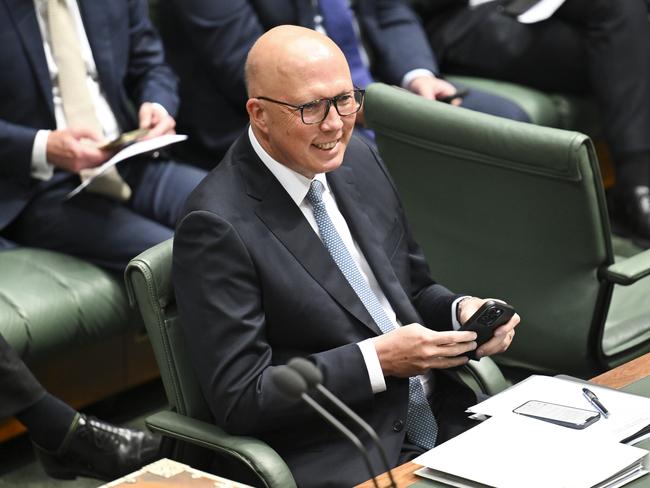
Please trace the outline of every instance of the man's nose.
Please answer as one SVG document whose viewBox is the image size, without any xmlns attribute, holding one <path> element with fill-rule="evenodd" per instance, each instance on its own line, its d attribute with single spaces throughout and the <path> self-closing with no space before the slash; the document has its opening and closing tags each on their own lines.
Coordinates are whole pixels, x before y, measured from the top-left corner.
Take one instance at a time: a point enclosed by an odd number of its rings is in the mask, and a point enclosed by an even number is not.
<svg viewBox="0 0 650 488">
<path fill-rule="evenodd" d="M 342 117 L 338 113 L 333 103 L 329 105 L 328 111 L 325 118 L 321 123 L 321 130 L 339 130 L 343 125 Z"/>
</svg>

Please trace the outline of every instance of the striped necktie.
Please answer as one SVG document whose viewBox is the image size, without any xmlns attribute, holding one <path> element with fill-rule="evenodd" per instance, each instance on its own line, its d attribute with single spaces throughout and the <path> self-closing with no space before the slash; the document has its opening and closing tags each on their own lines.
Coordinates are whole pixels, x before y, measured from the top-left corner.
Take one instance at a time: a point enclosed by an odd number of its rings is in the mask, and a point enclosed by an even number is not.
<svg viewBox="0 0 650 488">
<path fill-rule="evenodd" d="M 326 209 L 322 196 L 324 189 L 323 184 L 317 180 L 313 180 L 306 197 L 312 206 L 314 215 L 320 235 L 326 247 L 339 268 L 375 322 L 384 334 L 394 329 L 393 324 L 382 307 L 377 297 L 366 280 L 361 273 L 357 265 L 333 224 Z M 407 432 L 409 440 L 415 444 L 427 449 L 434 448 L 438 429 L 436 420 L 427 400 L 423 387 L 418 377 L 410 377 L 409 382 L 409 400 L 407 416 Z"/>
</svg>

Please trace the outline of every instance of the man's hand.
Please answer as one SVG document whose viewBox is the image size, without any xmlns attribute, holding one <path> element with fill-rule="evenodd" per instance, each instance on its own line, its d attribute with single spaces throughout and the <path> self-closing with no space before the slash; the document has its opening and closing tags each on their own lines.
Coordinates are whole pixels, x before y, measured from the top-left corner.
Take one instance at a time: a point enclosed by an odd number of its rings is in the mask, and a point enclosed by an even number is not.
<svg viewBox="0 0 650 488">
<path fill-rule="evenodd" d="M 419 324 L 416 323 L 400 327 L 392 331 L 377 337 L 373 341 L 384 375 L 389 376 L 407 377 L 422 374 L 432 368 L 437 369 L 454 367 L 464 364 L 468 361 L 467 357 L 459 355 L 476 348 L 476 333 L 468 331 L 452 331 L 438 332 L 427 328 Z"/>
<path fill-rule="evenodd" d="M 425 76 L 427 75 L 415 78 L 409 83 L 408 88 L 412 92 L 430 100 L 434 100 L 443 97 L 451 96 L 456 93 L 457 89 L 453 85 L 446 81 L 435 77 L 436 76 Z M 451 105 L 460 105 L 463 99 L 459 97 L 451 101 Z"/>
<path fill-rule="evenodd" d="M 148 102 L 144 102 L 139 109 L 139 127 L 150 130 L 143 139 L 148 139 L 166 134 L 175 134 L 175 119 L 168 114 L 163 108 L 156 104 Z"/>
<path fill-rule="evenodd" d="M 57 167 L 64 169 L 73 173 L 78 173 L 83 169 L 95 167 L 106 161 L 111 154 L 96 147 L 103 141 L 102 136 L 89 129 L 77 128 L 67 128 L 65 129 L 51 131 L 48 135 L 46 153 L 47 161 Z"/>
<path fill-rule="evenodd" d="M 515 328 L 520 322 L 520 316 L 515 313 L 511 319 L 505 324 L 495 329 L 494 335 L 490 340 L 478 347 L 476 354 L 477 358 L 488 356 L 506 351 L 514 338 L 515 332 Z M 459 302 L 459 308 L 458 313 L 461 326 L 489 299 L 485 299 L 470 297 Z"/>
</svg>

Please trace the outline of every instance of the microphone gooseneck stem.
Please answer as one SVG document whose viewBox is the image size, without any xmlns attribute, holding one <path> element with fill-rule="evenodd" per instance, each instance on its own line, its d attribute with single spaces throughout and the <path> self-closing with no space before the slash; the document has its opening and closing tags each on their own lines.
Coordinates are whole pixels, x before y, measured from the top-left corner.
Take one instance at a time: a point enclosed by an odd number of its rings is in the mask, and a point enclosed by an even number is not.
<svg viewBox="0 0 650 488">
<path fill-rule="evenodd" d="M 364 420 L 350 408 L 321 384 L 316 385 L 318 391 L 322 394 L 334 405 L 351 418 L 365 430 L 378 447 L 384 466 L 388 474 L 390 481 L 390 488 L 398 488 L 393 477 L 391 468 L 381 442 L 373 428 Z"/>
<path fill-rule="evenodd" d="M 362 455 L 369 474 L 373 482 L 374 488 L 379 488 L 377 481 L 373 473 L 371 463 L 365 448 L 357 436 L 350 431 L 350 430 L 306 393 L 302 393 L 301 398 L 327 421 L 338 430 L 350 441 L 354 444 Z"/>
</svg>

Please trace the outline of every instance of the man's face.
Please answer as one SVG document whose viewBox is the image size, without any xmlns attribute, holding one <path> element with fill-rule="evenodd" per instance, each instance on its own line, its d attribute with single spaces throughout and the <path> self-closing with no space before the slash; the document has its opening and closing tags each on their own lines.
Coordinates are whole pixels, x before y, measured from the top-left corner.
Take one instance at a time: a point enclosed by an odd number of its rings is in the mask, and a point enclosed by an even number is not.
<svg viewBox="0 0 650 488">
<path fill-rule="evenodd" d="M 334 106 L 330 107 L 327 117 L 320 123 L 309 125 L 303 123 L 299 110 L 266 101 L 259 101 L 265 104 L 267 120 L 267 150 L 273 158 L 302 175 L 311 178 L 317 173 L 324 173 L 334 170 L 340 166 L 355 123 L 355 115 L 339 116 Z M 315 60 L 305 69 L 284 77 L 280 90 L 274 90 L 282 95 L 269 97 L 296 105 L 301 105 L 317 99 L 331 98 L 354 90 L 348 68 L 344 58 L 336 56 L 331 58 Z"/>
</svg>

